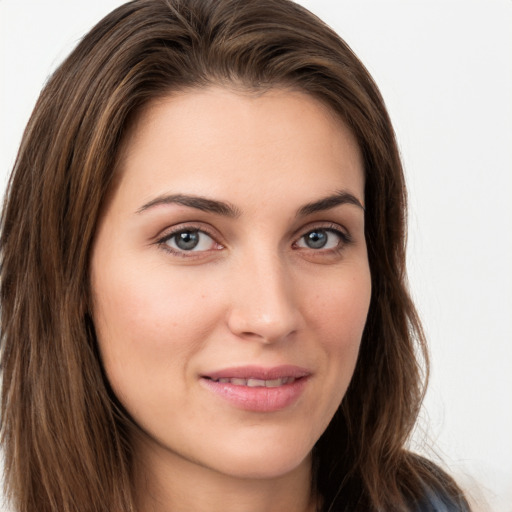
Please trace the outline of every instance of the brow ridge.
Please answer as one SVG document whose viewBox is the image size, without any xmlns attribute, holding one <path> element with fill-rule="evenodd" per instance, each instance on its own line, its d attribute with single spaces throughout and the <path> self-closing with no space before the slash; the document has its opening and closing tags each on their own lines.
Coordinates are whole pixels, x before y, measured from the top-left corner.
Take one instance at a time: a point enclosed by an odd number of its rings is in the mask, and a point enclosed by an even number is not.
<svg viewBox="0 0 512 512">
<path fill-rule="evenodd" d="M 357 197 L 348 191 L 342 190 L 333 194 L 302 206 L 297 212 L 297 216 L 306 216 L 315 213 L 331 209 L 344 204 L 351 204 L 360 207 L 364 212 L 365 210 L 363 205 Z"/>
<path fill-rule="evenodd" d="M 154 207 L 162 205 L 177 204 L 233 218 L 239 217 L 242 214 L 238 208 L 230 203 L 194 195 L 178 194 L 167 194 L 158 197 L 150 201 L 137 210 L 139 214 Z M 349 192 L 342 190 L 331 195 L 312 202 L 305 205 L 298 209 L 297 216 L 305 216 L 322 211 L 328 210 L 344 204 L 351 204 L 359 207 L 365 210 L 359 199 Z"/>
<path fill-rule="evenodd" d="M 236 217 L 240 216 L 240 212 L 237 207 L 227 202 L 206 198 L 201 196 L 181 194 L 167 194 L 158 197 L 150 201 L 137 210 L 137 213 L 142 213 L 156 206 L 165 205 L 176 204 L 193 208 L 203 211 L 217 214 L 229 217 Z"/>
</svg>

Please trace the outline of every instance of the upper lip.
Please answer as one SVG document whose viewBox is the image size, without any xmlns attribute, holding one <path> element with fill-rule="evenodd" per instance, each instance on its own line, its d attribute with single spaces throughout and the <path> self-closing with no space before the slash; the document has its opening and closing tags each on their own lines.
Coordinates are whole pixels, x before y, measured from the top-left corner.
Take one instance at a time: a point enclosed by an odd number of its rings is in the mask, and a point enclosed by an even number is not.
<svg viewBox="0 0 512 512">
<path fill-rule="evenodd" d="M 248 379 L 250 378 L 264 380 L 270 380 L 289 377 L 298 378 L 309 376 L 311 372 L 305 368 L 293 365 L 283 365 L 271 367 L 250 366 L 243 366 L 227 368 L 206 373 L 201 376 L 205 378 L 209 378 L 214 380 L 226 378 L 233 378 Z"/>
</svg>

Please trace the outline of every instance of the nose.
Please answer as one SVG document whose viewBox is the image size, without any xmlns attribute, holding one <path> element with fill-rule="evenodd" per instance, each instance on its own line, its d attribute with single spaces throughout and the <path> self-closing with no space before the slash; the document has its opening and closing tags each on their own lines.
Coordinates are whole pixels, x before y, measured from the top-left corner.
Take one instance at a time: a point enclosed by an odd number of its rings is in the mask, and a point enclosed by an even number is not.
<svg viewBox="0 0 512 512">
<path fill-rule="evenodd" d="M 231 291 L 231 304 L 229 309 L 227 323 L 231 332 L 240 338 L 254 340 L 267 344 L 274 343 L 288 338 L 300 328 L 301 316 L 298 306 L 298 298 L 294 292 L 294 282 L 290 271 L 282 263 L 278 256 L 272 257 L 253 258 L 240 264 L 233 276 Z"/>
</svg>

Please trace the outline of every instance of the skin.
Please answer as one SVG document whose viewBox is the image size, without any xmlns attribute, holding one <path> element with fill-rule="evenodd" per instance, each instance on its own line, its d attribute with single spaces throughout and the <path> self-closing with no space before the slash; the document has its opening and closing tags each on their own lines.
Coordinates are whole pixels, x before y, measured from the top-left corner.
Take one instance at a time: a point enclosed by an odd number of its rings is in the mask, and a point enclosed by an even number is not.
<svg viewBox="0 0 512 512">
<path fill-rule="evenodd" d="M 118 168 L 119 178 L 100 219 L 91 259 L 93 314 L 103 363 L 113 390 L 134 421 L 133 439 L 137 498 L 140 511 L 314 511 L 318 502 L 311 488 L 311 450 L 338 408 L 353 374 L 370 300 L 371 286 L 364 230 L 364 176 L 361 154 L 351 131 L 316 99 L 296 91 L 275 89 L 259 94 L 213 87 L 171 95 L 150 104 L 141 114 L 123 143 Z M 201 376 L 220 369 L 249 365 L 273 367 L 285 363 L 308 369 L 309 376 L 300 396 L 289 406 L 274 412 L 245 411 L 204 387 Z M 179 194 L 229 203 L 234 215 L 163 201 L 161 197 Z M 299 213 L 305 206 L 343 191 L 355 200 Z M 200 243 L 191 251 L 177 246 L 176 229 L 198 232 Z M 307 236 L 317 229 L 326 245 L 312 247 Z"/>
</svg>

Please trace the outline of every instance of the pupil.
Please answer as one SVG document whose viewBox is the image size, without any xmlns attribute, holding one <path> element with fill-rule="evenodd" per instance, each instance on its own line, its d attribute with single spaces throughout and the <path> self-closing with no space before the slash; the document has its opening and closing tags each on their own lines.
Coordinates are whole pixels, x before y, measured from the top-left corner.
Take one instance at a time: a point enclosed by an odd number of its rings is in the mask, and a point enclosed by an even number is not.
<svg viewBox="0 0 512 512">
<path fill-rule="evenodd" d="M 306 243 L 308 247 L 316 249 L 321 248 L 325 246 L 327 242 L 327 236 L 325 231 L 317 230 L 313 231 L 306 235 Z"/>
<path fill-rule="evenodd" d="M 186 231 L 180 233 L 176 235 L 176 244 L 180 249 L 185 250 L 189 250 L 193 249 L 198 245 L 199 241 L 199 233 L 196 231 Z"/>
</svg>

